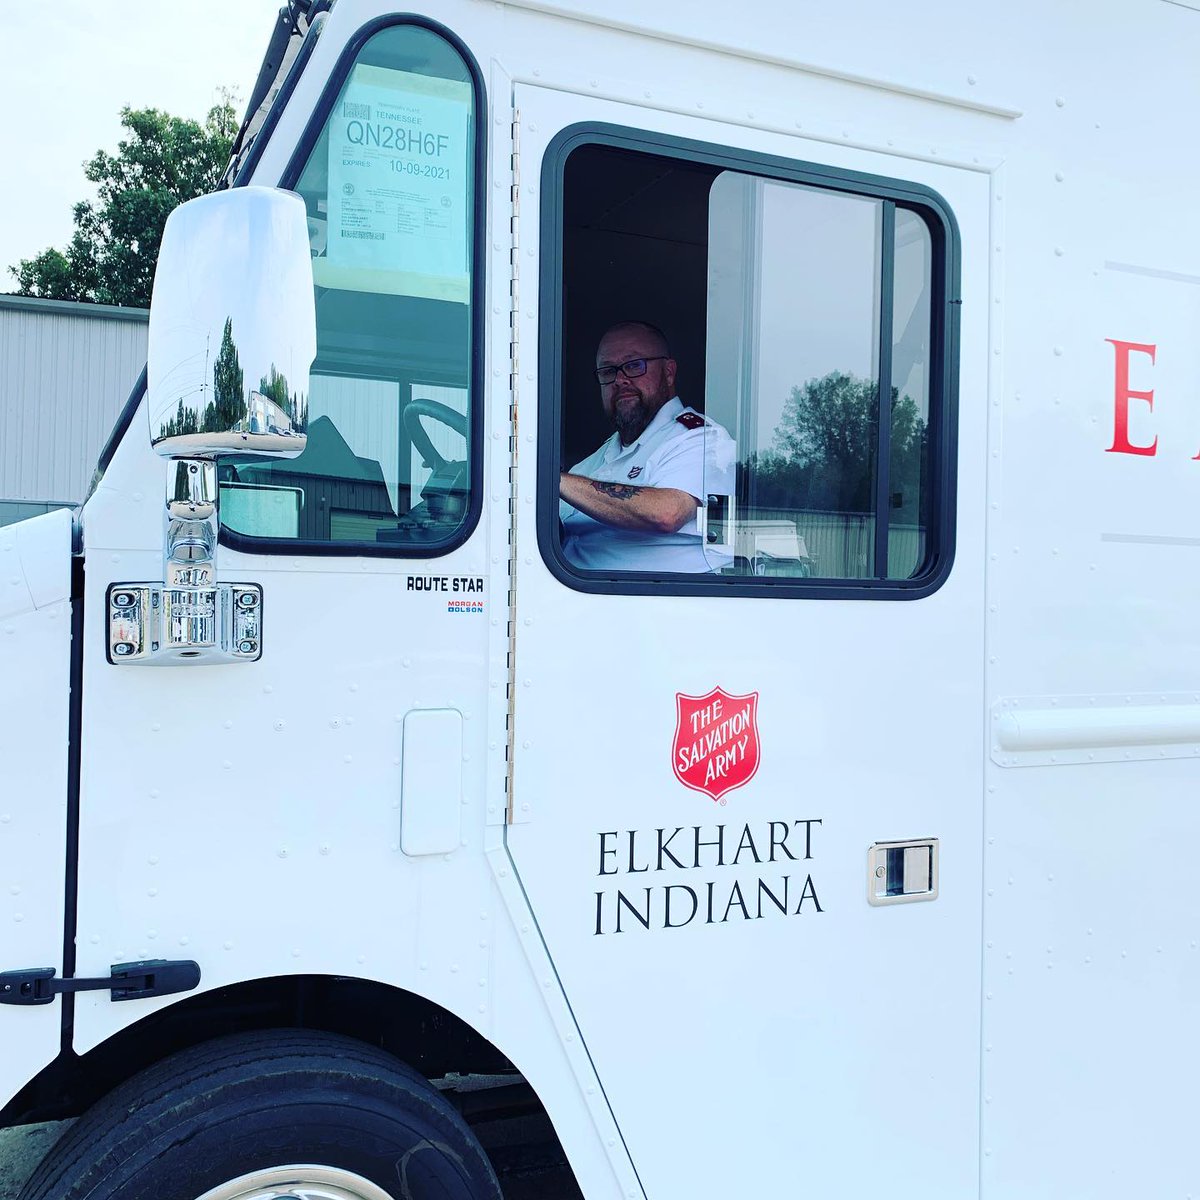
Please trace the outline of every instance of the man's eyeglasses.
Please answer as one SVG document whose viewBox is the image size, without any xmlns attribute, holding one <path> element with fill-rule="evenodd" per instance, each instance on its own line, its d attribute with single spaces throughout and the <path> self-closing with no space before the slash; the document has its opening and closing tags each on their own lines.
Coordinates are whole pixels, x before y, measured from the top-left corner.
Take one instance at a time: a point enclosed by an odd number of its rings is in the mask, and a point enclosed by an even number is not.
<svg viewBox="0 0 1200 1200">
<path fill-rule="evenodd" d="M 615 366 L 603 366 L 595 369 L 596 378 L 601 385 L 607 385 L 615 382 L 618 372 L 630 379 L 636 378 L 646 374 L 649 362 L 668 359 L 667 355 L 632 359 Z"/>
</svg>

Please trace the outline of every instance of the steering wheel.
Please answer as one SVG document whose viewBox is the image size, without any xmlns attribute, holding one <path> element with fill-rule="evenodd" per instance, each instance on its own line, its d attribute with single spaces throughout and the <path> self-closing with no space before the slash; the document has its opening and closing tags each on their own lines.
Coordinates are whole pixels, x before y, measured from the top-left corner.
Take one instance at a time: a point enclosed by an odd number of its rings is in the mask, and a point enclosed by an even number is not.
<svg viewBox="0 0 1200 1200">
<path fill-rule="evenodd" d="M 445 404 L 427 399 L 413 399 L 403 408 L 401 422 L 404 431 L 422 457 L 424 464 L 436 474 L 448 465 L 448 461 L 437 451 L 421 423 L 421 418 L 428 417 L 446 426 L 465 438 L 469 435 L 467 418 Z"/>
</svg>

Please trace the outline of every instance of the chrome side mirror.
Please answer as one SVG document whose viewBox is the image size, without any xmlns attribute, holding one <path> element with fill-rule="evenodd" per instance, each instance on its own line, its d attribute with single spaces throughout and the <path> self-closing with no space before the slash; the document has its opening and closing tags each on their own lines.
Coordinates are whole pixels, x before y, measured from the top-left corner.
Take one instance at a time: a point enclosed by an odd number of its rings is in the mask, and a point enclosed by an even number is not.
<svg viewBox="0 0 1200 1200">
<path fill-rule="evenodd" d="M 168 463 L 164 516 L 164 569 L 162 582 L 113 584 L 107 594 L 108 659 L 114 663 L 206 663 L 257 660 L 262 654 L 262 590 L 260 585 L 217 583 L 218 492 L 214 459 L 219 452 L 296 458 L 306 446 L 309 374 L 316 350 L 315 304 L 305 205 L 297 195 L 269 188 L 245 187 L 206 196 L 178 207 L 167 220 L 159 256 L 150 314 L 147 406 L 152 446 Z"/>
<path fill-rule="evenodd" d="M 245 187 L 205 196 L 178 207 L 166 222 L 154 285 L 149 329 L 148 404 L 151 444 L 164 457 L 211 457 L 223 451 L 293 459 L 305 449 L 309 374 L 316 350 L 314 293 L 305 206 L 299 195 L 270 188 Z"/>
</svg>

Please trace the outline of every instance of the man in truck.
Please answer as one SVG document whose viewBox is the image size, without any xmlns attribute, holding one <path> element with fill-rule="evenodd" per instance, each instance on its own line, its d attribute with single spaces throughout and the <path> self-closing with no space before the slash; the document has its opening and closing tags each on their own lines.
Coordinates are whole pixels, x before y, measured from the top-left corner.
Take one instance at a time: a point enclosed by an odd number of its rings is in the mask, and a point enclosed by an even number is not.
<svg viewBox="0 0 1200 1200">
<path fill-rule="evenodd" d="M 737 447 L 725 429 L 682 402 L 675 392 L 677 365 L 662 330 L 643 321 L 623 321 L 609 328 L 598 343 L 595 370 L 602 408 L 616 431 L 596 451 L 560 475 L 560 508 L 564 552 L 573 565 L 594 570 L 710 572 L 726 566 L 730 558 L 705 547 L 701 509 L 708 494 L 732 495 Z"/>
</svg>

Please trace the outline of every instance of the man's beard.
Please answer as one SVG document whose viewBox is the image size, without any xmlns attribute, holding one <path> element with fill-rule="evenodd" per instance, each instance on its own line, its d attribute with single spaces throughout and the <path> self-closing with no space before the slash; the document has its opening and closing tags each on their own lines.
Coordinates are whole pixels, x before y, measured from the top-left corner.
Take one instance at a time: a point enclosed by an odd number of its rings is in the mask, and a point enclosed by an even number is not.
<svg viewBox="0 0 1200 1200">
<path fill-rule="evenodd" d="M 613 420 L 622 444 L 629 445 L 636 441 L 648 426 L 654 414 L 651 410 L 651 402 L 639 393 L 625 400 L 637 400 L 636 404 L 630 403 L 623 405 L 620 398 L 614 403 Z"/>
</svg>

